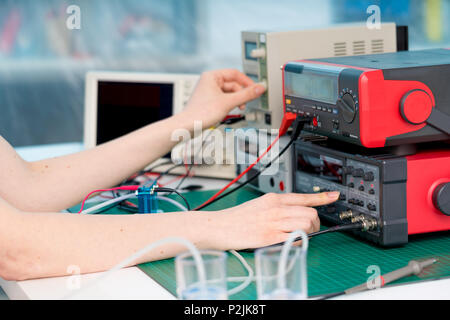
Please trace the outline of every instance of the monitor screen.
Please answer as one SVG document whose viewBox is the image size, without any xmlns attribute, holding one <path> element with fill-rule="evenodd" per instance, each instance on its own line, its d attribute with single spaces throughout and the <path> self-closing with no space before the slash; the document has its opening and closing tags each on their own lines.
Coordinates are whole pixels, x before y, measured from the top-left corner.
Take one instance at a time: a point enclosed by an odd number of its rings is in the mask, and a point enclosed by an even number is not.
<svg viewBox="0 0 450 320">
<path fill-rule="evenodd" d="M 97 108 L 97 145 L 119 137 L 154 122 L 170 117 L 173 113 L 173 105 L 174 83 L 138 83 L 107 81 L 99 81 L 98 85 Z"/>
</svg>

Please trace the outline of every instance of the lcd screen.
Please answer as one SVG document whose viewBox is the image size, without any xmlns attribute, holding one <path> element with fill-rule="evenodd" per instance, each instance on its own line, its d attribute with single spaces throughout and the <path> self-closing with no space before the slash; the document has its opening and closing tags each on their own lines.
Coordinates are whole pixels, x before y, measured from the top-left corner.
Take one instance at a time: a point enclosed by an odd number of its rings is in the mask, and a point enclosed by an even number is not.
<svg viewBox="0 0 450 320">
<path fill-rule="evenodd" d="M 336 75 L 329 75 L 325 73 L 313 73 L 305 71 L 301 73 L 293 72 L 285 72 L 285 95 L 316 101 L 332 104 L 336 103 L 338 96 L 338 79 Z"/>
<path fill-rule="evenodd" d="M 332 181 L 338 183 L 342 184 L 343 180 L 343 173 L 342 169 L 343 165 L 343 161 L 339 159 L 334 158 L 310 153 L 303 153 L 297 155 L 297 170 L 315 176 Z"/>
</svg>

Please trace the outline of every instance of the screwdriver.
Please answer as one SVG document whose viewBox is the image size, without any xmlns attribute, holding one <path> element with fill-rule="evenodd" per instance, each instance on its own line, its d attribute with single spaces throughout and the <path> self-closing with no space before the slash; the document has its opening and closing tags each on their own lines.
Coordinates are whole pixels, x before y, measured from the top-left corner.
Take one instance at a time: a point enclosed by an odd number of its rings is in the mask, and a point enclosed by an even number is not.
<svg viewBox="0 0 450 320">
<path fill-rule="evenodd" d="M 380 276 L 381 280 L 381 288 L 387 284 L 405 277 L 413 275 L 417 275 L 421 273 L 425 268 L 430 266 L 438 261 L 436 258 L 431 258 L 423 261 L 411 260 L 408 265 L 402 268 L 395 270 L 384 275 Z M 332 294 L 327 295 L 320 298 L 318 300 L 333 298 L 341 295 L 352 294 L 364 291 L 369 290 L 368 283 L 363 283 L 363 284 L 350 288 L 344 291 Z"/>
</svg>

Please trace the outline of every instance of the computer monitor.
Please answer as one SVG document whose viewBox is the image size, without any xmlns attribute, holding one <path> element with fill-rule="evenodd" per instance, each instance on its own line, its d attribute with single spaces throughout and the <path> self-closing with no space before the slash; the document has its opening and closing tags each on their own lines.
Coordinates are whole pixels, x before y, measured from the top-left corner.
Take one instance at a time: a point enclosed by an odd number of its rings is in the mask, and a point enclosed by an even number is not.
<svg viewBox="0 0 450 320">
<path fill-rule="evenodd" d="M 85 148 L 91 148 L 119 137 L 147 125 L 169 117 L 174 114 L 180 112 L 188 101 L 198 79 L 199 75 L 178 74 L 135 73 L 117 72 L 89 72 L 86 77 L 84 136 Z"/>
</svg>

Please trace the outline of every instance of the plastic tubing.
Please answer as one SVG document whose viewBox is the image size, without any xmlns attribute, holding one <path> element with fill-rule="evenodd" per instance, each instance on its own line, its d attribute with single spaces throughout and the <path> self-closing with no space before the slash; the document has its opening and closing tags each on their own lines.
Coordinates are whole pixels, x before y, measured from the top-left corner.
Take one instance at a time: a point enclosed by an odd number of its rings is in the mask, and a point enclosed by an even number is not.
<svg viewBox="0 0 450 320">
<path fill-rule="evenodd" d="M 248 273 L 247 277 L 242 278 L 242 277 L 231 278 L 227 278 L 228 283 L 229 282 L 236 281 L 240 281 L 244 280 L 243 283 L 229 290 L 228 291 L 228 296 L 233 295 L 245 289 L 254 279 L 254 272 L 253 270 L 244 258 L 238 252 L 234 250 L 230 250 L 230 253 L 234 255 L 241 263 L 244 266 Z"/>
<path fill-rule="evenodd" d="M 157 200 L 164 201 L 170 203 L 175 206 L 182 210 L 183 211 L 188 211 L 188 209 L 184 206 L 178 202 L 170 198 L 162 196 L 156 196 Z"/>
<path fill-rule="evenodd" d="M 80 293 L 98 284 L 98 283 L 112 275 L 113 273 L 134 263 L 138 259 L 145 254 L 154 249 L 162 245 L 169 243 L 178 243 L 185 246 L 189 250 L 193 257 L 196 264 L 197 268 L 198 275 L 202 290 L 206 290 L 206 275 L 204 263 L 199 250 L 189 241 L 183 238 L 177 237 L 168 237 L 152 243 L 143 248 L 127 258 L 93 281 L 83 288 L 71 293 L 64 298 L 67 299 L 71 299 Z"/>
<path fill-rule="evenodd" d="M 89 214 L 94 212 L 105 207 L 115 203 L 118 202 L 124 201 L 125 200 L 136 196 L 135 192 L 130 194 L 128 194 L 109 200 L 97 205 L 85 210 L 81 211 L 80 214 Z"/>
<path fill-rule="evenodd" d="M 284 244 L 281 252 L 278 267 L 278 273 L 277 275 L 278 279 L 277 281 L 278 289 L 286 289 L 286 278 L 285 276 L 287 272 L 287 266 L 289 254 L 290 251 L 296 238 L 301 237 L 302 239 L 302 254 L 305 255 L 307 254 L 308 244 L 308 237 L 305 232 L 301 230 L 298 230 L 291 233 L 289 237 Z"/>
</svg>

